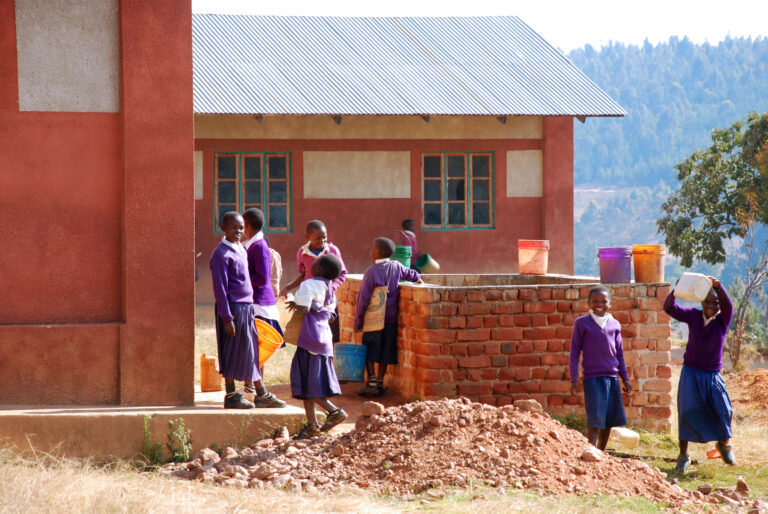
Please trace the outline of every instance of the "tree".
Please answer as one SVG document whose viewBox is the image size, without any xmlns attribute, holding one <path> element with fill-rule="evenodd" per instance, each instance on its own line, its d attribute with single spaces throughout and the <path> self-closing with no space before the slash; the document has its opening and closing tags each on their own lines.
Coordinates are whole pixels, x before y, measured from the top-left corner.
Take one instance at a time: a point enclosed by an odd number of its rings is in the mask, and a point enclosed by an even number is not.
<svg viewBox="0 0 768 514">
<path fill-rule="evenodd" d="M 743 279 L 744 289 L 735 311 L 733 327 L 727 342 L 727 350 L 736 370 L 741 366 L 742 349 L 748 338 L 745 329 L 746 318 L 753 296 L 763 287 L 768 276 L 768 241 L 758 246 L 757 229 L 768 227 L 768 112 L 761 115 L 751 112 L 744 121 L 736 121 L 728 129 L 714 129 L 711 136 L 712 145 L 705 150 L 696 151 L 676 166 L 680 186 L 662 205 L 663 216 L 657 221 L 658 230 L 665 235 L 665 241 L 671 253 L 680 257 L 682 266 L 690 267 L 694 260 L 700 260 L 713 264 L 725 262 L 726 258 L 724 243 L 734 238 L 742 238 L 747 253 Z"/>
</svg>

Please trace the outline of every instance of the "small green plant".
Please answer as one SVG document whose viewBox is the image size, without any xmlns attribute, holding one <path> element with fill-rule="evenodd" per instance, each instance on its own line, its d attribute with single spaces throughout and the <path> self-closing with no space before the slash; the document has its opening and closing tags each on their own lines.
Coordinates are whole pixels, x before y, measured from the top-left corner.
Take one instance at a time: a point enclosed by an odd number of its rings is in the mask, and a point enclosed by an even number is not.
<svg viewBox="0 0 768 514">
<path fill-rule="evenodd" d="M 209 448 L 219 454 L 221 454 L 222 448 L 221 448 L 215 443 L 211 443 L 209 446 Z"/>
<path fill-rule="evenodd" d="M 185 427 L 183 417 L 178 419 L 169 421 L 169 426 L 170 430 L 167 437 L 168 439 L 166 446 L 170 453 L 169 462 L 181 462 L 189 460 L 190 453 L 192 448 L 192 442 L 190 438 L 191 431 Z"/>
<path fill-rule="evenodd" d="M 150 417 L 145 415 L 143 422 L 143 430 L 144 434 L 140 453 L 146 460 L 148 464 L 153 465 L 161 464 L 164 462 L 163 455 L 163 445 L 153 440 L 151 436 L 151 431 L 149 425 Z"/>
</svg>

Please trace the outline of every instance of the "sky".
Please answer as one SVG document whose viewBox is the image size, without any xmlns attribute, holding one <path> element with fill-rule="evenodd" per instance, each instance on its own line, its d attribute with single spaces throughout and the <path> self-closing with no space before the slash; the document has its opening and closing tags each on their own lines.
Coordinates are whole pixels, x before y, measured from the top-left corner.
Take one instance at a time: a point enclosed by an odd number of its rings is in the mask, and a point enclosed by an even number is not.
<svg viewBox="0 0 768 514">
<path fill-rule="evenodd" d="M 429 0 L 191 0 L 194 13 L 288 15 L 361 16 L 452 16 L 515 15 L 522 19 L 550 43 L 566 52 L 589 44 L 597 49 L 612 42 L 641 45 L 646 38 L 653 44 L 666 41 L 672 36 L 687 37 L 694 42 L 715 44 L 727 37 L 768 36 L 768 0 L 649 0 L 628 2 L 624 0 L 472 0 L 465 2 L 450 2 Z"/>
</svg>

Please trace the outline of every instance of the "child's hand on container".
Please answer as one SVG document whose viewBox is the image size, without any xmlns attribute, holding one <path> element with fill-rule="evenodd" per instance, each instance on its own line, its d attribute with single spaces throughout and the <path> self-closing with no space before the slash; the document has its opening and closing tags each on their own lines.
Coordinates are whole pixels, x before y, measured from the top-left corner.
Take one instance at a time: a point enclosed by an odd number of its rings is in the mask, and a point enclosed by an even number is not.
<svg viewBox="0 0 768 514">
<path fill-rule="evenodd" d="M 631 393 L 633 389 L 631 383 L 628 381 L 623 381 L 623 388 L 625 393 Z"/>
<path fill-rule="evenodd" d="M 576 395 L 578 392 L 578 383 L 576 382 L 571 382 L 571 386 L 570 388 L 571 394 Z"/>
<path fill-rule="evenodd" d="M 708 276 L 708 277 L 712 282 L 712 287 L 717 289 L 718 288 L 721 286 L 720 281 L 716 278 L 712 276 Z"/>
<path fill-rule="evenodd" d="M 234 337 L 236 336 L 236 331 L 235 324 L 233 320 L 232 320 L 225 323 L 224 326 L 225 331 L 231 336 Z"/>
</svg>

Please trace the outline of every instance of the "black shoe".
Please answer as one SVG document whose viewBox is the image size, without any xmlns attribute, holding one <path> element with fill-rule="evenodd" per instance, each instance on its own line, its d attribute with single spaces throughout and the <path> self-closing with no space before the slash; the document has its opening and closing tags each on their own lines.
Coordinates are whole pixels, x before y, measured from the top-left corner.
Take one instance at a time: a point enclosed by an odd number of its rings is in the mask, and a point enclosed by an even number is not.
<svg viewBox="0 0 768 514">
<path fill-rule="evenodd" d="M 376 377 L 372 377 L 368 379 L 366 386 L 362 387 L 356 389 L 356 394 L 363 396 L 375 396 L 377 392 L 381 389 L 381 385 Z"/>
<path fill-rule="evenodd" d="M 250 409 L 255 407 L 254 403 L 247 400 L 242 394 L 238 393 L 230 394 L 226 396 L 225 395 L 224 406 L 225 409 Z"/>
<path fill-rule="evenodd" d="M 281 408 L 286 406 L 286 402 L 279 399 L 273 394 L 266 391 L 263 395 L 256 395 L 253 402 L 256 408 Z"/>
<path fill-rule="evenodd" d="M 328 431 L 348 418 L 348 415 L 343 409 L 339 408 L 327 414 L 327 416 L 324 425 L 320 429 L 321 433 L 322 432 Z"/>
<path fill-rule="evenodd" d="M 315 424 L 308 424 L 300 431 L 296 437 L 296 439 L 310 439 L 320 433 L 319 427 Z"/>
</svg>

